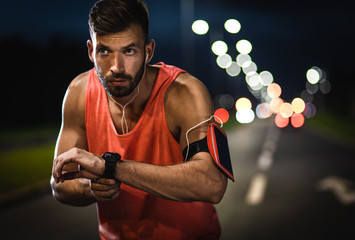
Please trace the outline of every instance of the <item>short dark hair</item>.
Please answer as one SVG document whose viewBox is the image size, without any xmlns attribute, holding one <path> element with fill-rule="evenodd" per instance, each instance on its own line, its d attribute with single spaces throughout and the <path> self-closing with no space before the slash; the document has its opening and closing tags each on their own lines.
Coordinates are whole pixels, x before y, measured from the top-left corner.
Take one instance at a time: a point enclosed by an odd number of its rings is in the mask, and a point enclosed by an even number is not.
<svg viewBox="0 0 355 240">
<path fill-rule="evenodd" d="M 105 35 L 125 31 L 132 24 L 138 24 L 142 28 L 146 43 L 148 41 L 149 33 L 149 15 L 147 7 L 145 3 L 141 0 L 101 0 L 96 2 L 90 11 L 89 18 L 89 23 L 90 35 L 94 32 L 99 35 Z"/>
</svg>

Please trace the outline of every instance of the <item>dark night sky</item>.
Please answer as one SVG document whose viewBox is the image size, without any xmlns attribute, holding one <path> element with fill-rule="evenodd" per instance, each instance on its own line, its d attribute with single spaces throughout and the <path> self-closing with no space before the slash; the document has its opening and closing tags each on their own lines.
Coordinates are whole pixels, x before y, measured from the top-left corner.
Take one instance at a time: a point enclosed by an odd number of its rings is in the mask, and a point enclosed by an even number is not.
<svg viewBox="0 0 355 240">
<path fill-rule="evenodd" d="M 354 69 L 355 37 L 353 12 L 348 2 L 340 1 L 323 3 L 319 1 L 299 1 L 289 2 L 252 0 L 254 1 L 210 0 L 196 0 L 193 11 L 194 19 L 205 19 L 210 25 L 210 33 L 215 32 L 228 43 L 232 56 L 237 54 L 233 48 L 239 39 L 247 39 L 253 44 L 252 57 L 258 66 L 258 72 L 267 70 L 273 73 L 275 81 L 282 86 L 286 100 L 297 96 L 304 88 L 306 71 L 313 66 L 317 66 L 325 70 L 333 86 L 334 93 L 330 95 L 330 99 L 342 97 L 338 103 L 346 102 L 345 113 L 353 106 L 354 98 L 350 95 L 354 92 Z M 2 0 L 0 10 L 0 41 L 5 62 L 1 67 L 4 77 L 3 84 L 6 94 L 1 97 L 4 104 L 10 98 L 17 104 L 27 103 L 35 114 L 43 114 L 44 109 L 51 109 L 42 121 L 52 121 L 60 116 L 60 106 L 65 89 L 69 83 L 76 75 L 92 66 L 87 57 L 86 41 L 89 37 L 87 23 L 88 13 L 94 1 L 82 0 L 66 0 L 58 1 L 38 0 L 30 1 Z M 180 16 L 180 1 L 147 0 L 150 16 L 151 38 L 155 39 L 157 46 L 152 63 L 162 61 L 185 68 L 205 83 L 213 96 L 218 94 L 229 93 L 237 98 L 248 94 L 243 74 L 233 79 L 229 78 L 223 70 L 217 68 L 214 63 L 215 57 L 209 49 L 211 36 L 198 36 L 191 33 L 190 19 L 185 20 L 190 24 L 182 26 Z M 235 18 L 241 23 L 242 29 L 238 34 L 232 35 L 223 31 L 224 20 Z M 194 60 L 184 61 L 181 56 L 187 50 Z M 14 115 L 20 114 L 8 105 L 5 110 Z M 189 39 L 189 46 L 182 46 L 182 38 Z M 37 117 L 33 122 L 40 121 Z"/>
</svg>

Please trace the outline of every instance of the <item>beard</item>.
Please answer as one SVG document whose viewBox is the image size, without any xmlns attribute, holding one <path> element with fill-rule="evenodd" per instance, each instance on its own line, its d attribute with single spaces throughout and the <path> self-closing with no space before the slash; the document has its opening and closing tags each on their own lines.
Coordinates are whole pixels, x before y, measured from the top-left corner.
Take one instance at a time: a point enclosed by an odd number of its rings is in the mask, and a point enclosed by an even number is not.
<svg viewBox="0 0 355 240">
<path fill-rule="evenodd" d="M 117 97 L 117 98 L 129 96 L 134 90 L 138 85 L 142 79 L 145 69 L 145 60 L 144 60 L 141 65 L 137 73 L 134 77 L 128 74 L 122 73 L 110 74 L 110 76 L 106 77 L 104 77 L 97 66 L 95 66 L 97 75 L 100 81 L 106 92 L 112 96 L 113 97 Z M 108 83 L 113 80 L 117 78 L 127 80 L 128 84 L 129 83 L 128 87 L 126 86 L 108 86 Z"/>
</svg>

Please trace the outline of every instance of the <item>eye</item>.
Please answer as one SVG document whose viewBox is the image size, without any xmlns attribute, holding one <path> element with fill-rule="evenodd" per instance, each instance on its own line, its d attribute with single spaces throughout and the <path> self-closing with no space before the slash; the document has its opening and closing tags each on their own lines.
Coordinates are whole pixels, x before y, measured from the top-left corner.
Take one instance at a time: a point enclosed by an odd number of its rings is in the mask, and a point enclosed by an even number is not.
<svg viewBox="0 0 355 240">
<path fill-rule="evenodd" d="M 125 54 L 130 55 L 134 55 L 135 54 L 135 50 L 131 48 L 127 48 L 125 51 Z"/>
<path fill-rule="evenodd" d="M 105 48 L 99 48 L 98 47 L 97 52 L 100 56 L 107 56 L 109 54 L 109 50 Z"/>
</svg>

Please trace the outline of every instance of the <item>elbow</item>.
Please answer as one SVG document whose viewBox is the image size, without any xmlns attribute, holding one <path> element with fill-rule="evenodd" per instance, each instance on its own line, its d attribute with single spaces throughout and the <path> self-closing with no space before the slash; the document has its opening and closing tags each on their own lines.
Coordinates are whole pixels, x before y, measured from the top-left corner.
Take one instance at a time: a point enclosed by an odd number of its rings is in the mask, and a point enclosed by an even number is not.
<svg viewBox="0 0 355 240">
<path fill-rule="evenodd" d="M 212 204 L 216 204 L 220 203 L 225 193 L 227 186 L 227 178 L 223 176 L 217 181 L 213 181 L 210 186 L 208 193 L 209 191 L 206 201 Z"/>
</svg>

